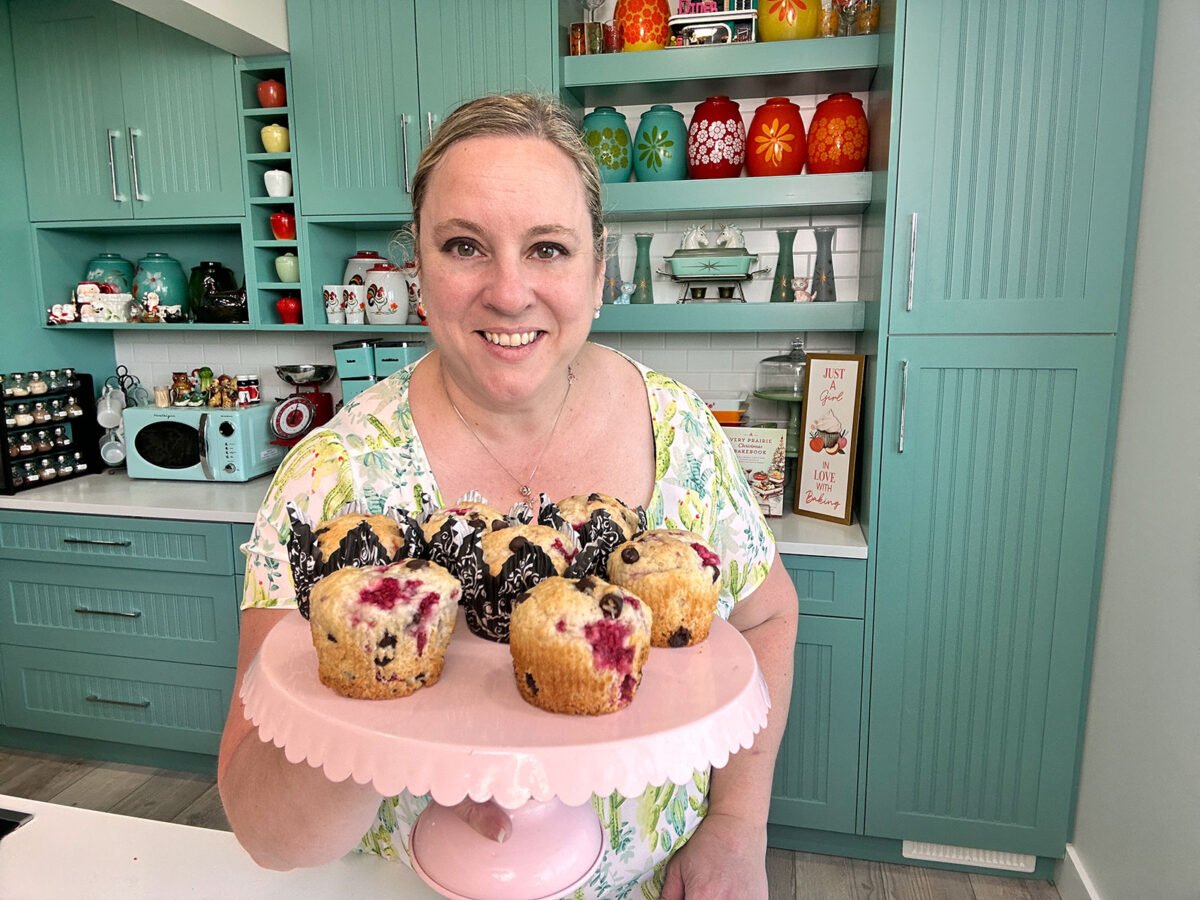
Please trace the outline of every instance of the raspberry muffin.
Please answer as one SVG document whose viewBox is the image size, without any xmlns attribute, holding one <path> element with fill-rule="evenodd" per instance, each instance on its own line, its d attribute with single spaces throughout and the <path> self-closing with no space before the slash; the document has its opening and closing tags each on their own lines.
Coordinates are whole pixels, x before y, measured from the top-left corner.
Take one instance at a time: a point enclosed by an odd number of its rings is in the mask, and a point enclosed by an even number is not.
<svg viewBox="0 0 1200 900">
<path fill-rule="evenodd" d="M 445 522 L 454 518 L 464 520 L 477 532 L 488 531 L 498 526 L 502 527 L 507 524 L 503 514 L 485 503 L 465 501 L 434 511 L 421 526 L 423 535 L 427 541 L 431 541 Z"/>
<path fill-rule="evenodd" d="M 489 576 L 499 576 L 505 564 L 516 555 L 527 552 L 531 546 L 540 548 L 547 556 L 553 569 L 553 574 L 561 575 L 574 559 L 578 549 L 575 541 L 560 531 L 549 526 L 536 524 L 515 524 L 504 528 L 487 532 L 483 536 L 482 542 L 484 563 Z"/>
<path fill-rule="evenodd" d="M 591 575 L 580 579 L 552 577 L 541 582 L 519 599 L 511 615 L 510 648 L 518 690 L 527 702 L 549 712 L 583 715 L 599 715 L 621 710 L 633 700 L 641 680 L 642 670 L 649 654 L 652 613 L 636 596 Z"/>
<path fill-rule="evenodd" d="M 644 532 L 616 548 L 608 560 L 608 581 L 635 593 L 653 610 L 652 645 L 656 647 L 683 647 L 699 643 L 707 638 L 716 609 L 720 585 L 720 559 L 697 534 L 681 529 L 657 529 Z"/>
<path fill-rule="evenodd" d="M 310 630 L 317 653 L 320 681 L 343 696 L 365 699 L 388 699 L 410 695 L 421 687 L 435 685 L 441 674 L 445 652 L 455 625 L 460 585 L 443 567 L 422 559 L 403 559 L 385 566 L 340 569 L 318 581 L 310 593 Z"/>
<path fill-rule="evenodd" d="M 382 515 L 346 514 L 323 522 L 313 532 L 319 555 L 319 562 L 328 563 L 342 549 L 341 557 L 358 558 L 357 548 L 343 547 L 343 543 L 347 535 L 359 528 L 361 538 L 368 542 L 373 537 L 382 550 L 384 558 L 375 562 L 391 561 L 396 558 L 405 545 L 405 537 L 399 524 L 394 519 Z M 350 550 L 348 555 L 344 550 Z"/>
<path fill-rule="evenodd" d="M 606 494 L 593 493 L 586 495 L 576 495 L 559 501 L 556 505 L 561 516 L 578 533 L 582 533 L 592 523 L 594 514 L 598 512 L 604 512 L 617 527 L 620 532 L 622 541 L 628 540 L 639 531 L 639 521 L 637 513 L 616 498 Z"/>
</svg>

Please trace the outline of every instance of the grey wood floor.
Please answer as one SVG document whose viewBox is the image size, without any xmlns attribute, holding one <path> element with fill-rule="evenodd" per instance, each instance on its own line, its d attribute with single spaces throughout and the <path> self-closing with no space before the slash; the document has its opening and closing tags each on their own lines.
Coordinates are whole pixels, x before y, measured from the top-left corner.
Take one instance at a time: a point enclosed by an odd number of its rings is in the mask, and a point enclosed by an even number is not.
<svg viewBox="0 0 1200 900">
<path fill-rule="evenodd" d="M 0 748 L 0 794 L 200 827 L 229 830 L 213 777 L 209 776 Z M 770 849 L 767 856 L 771 900 L 995 900 L 1059 900 L 1059 894 L 1051 883 L 953 872 Z"/>
</svg>

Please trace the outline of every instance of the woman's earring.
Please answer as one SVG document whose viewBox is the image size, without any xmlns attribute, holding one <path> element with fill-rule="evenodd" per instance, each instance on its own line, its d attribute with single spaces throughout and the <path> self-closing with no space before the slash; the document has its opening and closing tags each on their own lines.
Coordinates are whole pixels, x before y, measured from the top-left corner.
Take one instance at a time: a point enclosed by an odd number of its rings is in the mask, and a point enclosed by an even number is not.
<svg viewBox="0 0 1200 900">
<path fill-rule="evenodd" d="M 597 306 L 595 309 L 593 319 L 600 319 L 600 311 L 601 307 Z"/>
</svg>

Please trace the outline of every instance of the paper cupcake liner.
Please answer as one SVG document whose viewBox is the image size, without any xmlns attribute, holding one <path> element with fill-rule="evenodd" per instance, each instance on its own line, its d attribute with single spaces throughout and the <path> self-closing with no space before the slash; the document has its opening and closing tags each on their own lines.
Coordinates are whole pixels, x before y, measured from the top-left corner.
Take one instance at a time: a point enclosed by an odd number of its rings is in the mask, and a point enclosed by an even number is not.
<svg viewBox="0 0 1200 900">
<path fill-rule="evenodd" d="M 620 527 L 607 510 L 599 509 L 593 511 L 589 519 L 576 533 L 581 550 L 568 571 L 568 577 L 581 577 L 590 574 L 605 578 L 608 556 L 626 539 Z M 560 529 L 574 530 L 563 518 L 556 504 L 546 500 L 543 493 L 539 523 Z M 646 530 L 647 520 L 645 510 L 639 506 L 634 509 L 638 518 L 638 532 Z"/>
</svg>

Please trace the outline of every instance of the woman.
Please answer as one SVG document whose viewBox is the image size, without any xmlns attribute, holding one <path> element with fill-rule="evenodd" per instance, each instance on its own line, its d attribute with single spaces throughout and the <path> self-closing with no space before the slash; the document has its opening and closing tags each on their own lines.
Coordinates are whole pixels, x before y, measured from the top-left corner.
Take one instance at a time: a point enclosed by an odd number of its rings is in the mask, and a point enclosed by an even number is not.
<svg viewBox="0 0 1200 900">
<path fill-rule="evenodd" d="M 237 685 L 221 748 L 219 784 L 227 815 L 240 841 L 261 865 L 279 869 L 321 864 L 358 847 L 406 859 L 408 829 L 426 800 L 410 797 L 382 798 L 369 786 L 329 782 L 318 769 L 288 763 L 280 750 L 257 739 L 237 697 L 242 674 L 272 626 L 295 602 L 283 542 L 289 527 L 283 504 L 291 499 L 313 522 L 329 516 L 350 499 L 426 512 L 476 489 L 499 509 L 542 492 L 555 499 L 598 490 L 646 507 L 651 526 L 686 526 L 706 537 L 724 560 L 720 609 L 753 646 L 774 702 L 768 727 L 723 769 L 698 774 L 690 785 L 650 789 L 641 798 L 604 798 L 596 803 L 613 838 L 587 890 L 594 896 L 627 896 L 636 883 L 645 897 L 766 897 L 765 826 L 774 761 L 786 720 L 796 623 L 796 596 L 722 433 L 693 393 L 615 352 L 586 342 L 592 318 L 600 306 L 604 241 L 598 173 L 569 116 L 552 102 L 517 94 L 472 101 L 448 117 L 423 155 L 413 185 L 413 232 L 426 312 L 436 351 L 357 398 L 325 428 L 299 443 L 276 475 L 250 541 Z M 498 806 L 467 803 L 461 813 L 478 831 L 499 837 L 506 821 Z"/>
</svg>

